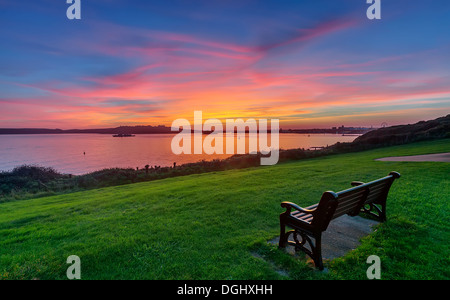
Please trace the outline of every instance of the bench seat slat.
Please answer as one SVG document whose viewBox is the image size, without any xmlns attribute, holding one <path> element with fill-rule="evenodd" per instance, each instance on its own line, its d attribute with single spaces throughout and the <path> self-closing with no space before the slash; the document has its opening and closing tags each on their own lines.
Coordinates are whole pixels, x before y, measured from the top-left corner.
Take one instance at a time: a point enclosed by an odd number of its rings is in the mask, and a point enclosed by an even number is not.
<svg viewBox="0 0 450 300">
<path fill-rule="evenodd" d="M 302 220 L 308 223 L 311 223 L 312 219 L 313 221 L 313 217 L 314 216 L 310 215 L 309 216 L 303 219 Z"/>
<path fill-rule="evenodd" d="M 313 219 L 313 215 L 311 214 L 306 214 L 302 213 L 300 214 L 294 215 L 294 213 L 290 216 L 300 221 L 308 223 L 312 223 L 311 222 Z"/>
<path fill-rule="evenodd" d="M 292 216 L 298 218 L 299 218 L 306 214 L 307 213 L 304 213 L 299 211 L 295 211 L 291 213 Z M 317 208 L 318 206 L 318 204 L 317 204 L 310 206 L 304 209 L 309 210 L 313 210 Z"/>
</svg>

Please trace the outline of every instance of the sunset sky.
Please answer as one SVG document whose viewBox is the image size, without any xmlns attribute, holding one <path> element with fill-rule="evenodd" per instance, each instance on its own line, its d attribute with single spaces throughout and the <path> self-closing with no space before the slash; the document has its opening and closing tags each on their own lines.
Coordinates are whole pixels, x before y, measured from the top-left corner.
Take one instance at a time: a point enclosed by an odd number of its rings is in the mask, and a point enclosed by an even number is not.
<svg viewBox="0 0 450 300">
<path fill-rule="evenodd" d="M 411 123 L 450 114 L 450 2 L 446 0 L 382 0 L 382 20 L 367 20 L 367 0 L 281 0 L 157 0 L 81 0 L 82 20 L 67 20 L 67 0 L 0 0 L 0 128 L 99 128 L 126 125 L 170 125 L 177 118 L 192 119 L 194 110 L 202 110 L 204 118 L 233 118 L 280 119 L 281 128 L 304 128 L 342 126 L 379 126 L 386 121 L 389 125 Z"/>
</svg>

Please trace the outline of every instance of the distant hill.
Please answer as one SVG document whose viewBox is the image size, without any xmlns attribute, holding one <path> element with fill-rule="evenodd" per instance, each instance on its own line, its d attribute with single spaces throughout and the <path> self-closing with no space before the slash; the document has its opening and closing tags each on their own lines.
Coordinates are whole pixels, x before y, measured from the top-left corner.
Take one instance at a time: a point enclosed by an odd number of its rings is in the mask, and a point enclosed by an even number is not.
<svg viewBox="0 0 450 300">
<path fill-rule="evenodd" d="M 395 126 L 377 129 L 369 132 L 357 138 L 351 145 L 360 148 L 370 148 L 394 145 L 404 144 L 419 141 L 446 138 L 450 138 L 450 113 L 449 115 L 428 121 L 422 121 L 415 124 Z"/>
<path fill-rule="evenodd" d="M 73 129 L 69 130 L 53 129 L 26 128 L 0 128 L 0 135 L 5 134 L 74 134 L 78 133 L 89 134 L 155 134 L 172 133 L 170 127 L 160 126 L 120 126 L 122 127 L 99 129 Z"/>
</svg>

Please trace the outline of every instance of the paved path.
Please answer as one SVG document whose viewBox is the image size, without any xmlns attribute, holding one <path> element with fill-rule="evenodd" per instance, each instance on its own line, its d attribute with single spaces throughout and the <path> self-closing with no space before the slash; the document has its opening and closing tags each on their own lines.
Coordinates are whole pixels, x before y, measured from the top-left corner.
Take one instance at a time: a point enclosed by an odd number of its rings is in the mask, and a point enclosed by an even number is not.
<svg viewBox="0 0 450 300">
<path fill-rule="evenodd" d="M 409 156 L 389 157 L 377 159 L 375 160 L 379 161 L 384 161 L 405 162 L 450 162 L 450 153 L 441 153 L 439 154 L 420 155 L 414 156 Z"/>
</svg>

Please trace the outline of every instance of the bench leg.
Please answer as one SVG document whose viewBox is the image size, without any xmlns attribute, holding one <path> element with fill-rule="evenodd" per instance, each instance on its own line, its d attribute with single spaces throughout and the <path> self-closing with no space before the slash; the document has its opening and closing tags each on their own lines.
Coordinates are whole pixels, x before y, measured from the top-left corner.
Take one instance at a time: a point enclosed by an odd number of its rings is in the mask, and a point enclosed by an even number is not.
<svg viewBox="0 0 450 300">
<path fill-rule="evenodd" d="M 381 204 L 381 210 L 380 217 L 379 217 L 381 222 L 386 222 L 387 218 L 386 213 L 386 203 L 382 203 L 384 204 Z"/>
<path fill-rule="evenodd" d="M 322 238 L 322 234 L 317 234 L 319 235 L 315 236 L 315 246 L 313 250 L 313 259 L 317 268 L 322 271 L 324 268 L 322 255 L 321 242 Z"/>
<path fill-rule="evenodd" d="M 310 235 L 300 230 L 292 230 L 286 233 L 284 224 L 281 222 L 281 229 L 279 247 L 284 249 L 288 244 L 294 246 L 296 251 L 300 250 L 309 256 L 313 260 L 315 265 L 318 269 L 323 270 L 324 268 L 322 256 L 322 249 L 321 245 L 322 239 L 322 233 L 318 233 L 314 235 Z M 288 238 L 292 233 L 294 241 L 288 241 Z M 309 246 L 307 248 L 306 244 Z M 311 240 L 314 239 L 314 241 Z"/>
<path fill-rule="evenodd" d="M 286 227 L 284 223 L 280 220 L 280 233 L 279 244 L 279 248 L 285 248 L 287 245 L 288 239 L 288 235 L 286 235 Z"/>
<path fill-rule="evenodd" d="M 322 249 L 321 245 L 322 239 L 322 233 L 315 234 L 314 236 L 309 236 L 308 234 L 297 231 L 296 230 L 295 234 L 299 234 L 301 237 L 301 241 L 295 238 L 296 245 L 296 250 L 299 249 L 301 250 L 311 257 L 315 265 L 321 272 L 324 268 L 322 256 Z M 308 243 L 310 250 L 303 246 Z M 310 237 L 314 238 L 314 242 L 312 241 Z"/>
<path fill-rule="evenodd" d="M 373 217 L 380 222 L 384 222 L 387 220 L 386 211 L 386 203 L 369 203 L 371 204 L 366 204 L 361 210 L 361 212 L 371 216 Z"/>
</svg>

